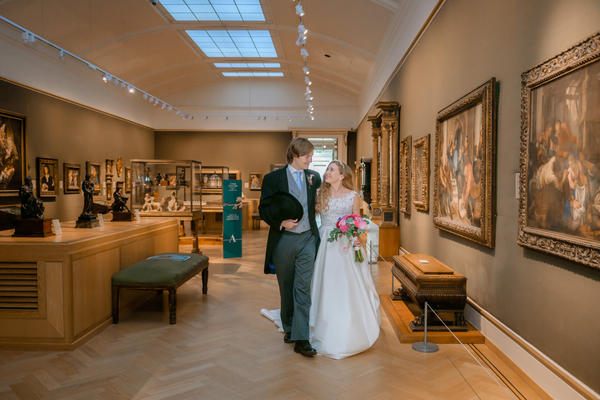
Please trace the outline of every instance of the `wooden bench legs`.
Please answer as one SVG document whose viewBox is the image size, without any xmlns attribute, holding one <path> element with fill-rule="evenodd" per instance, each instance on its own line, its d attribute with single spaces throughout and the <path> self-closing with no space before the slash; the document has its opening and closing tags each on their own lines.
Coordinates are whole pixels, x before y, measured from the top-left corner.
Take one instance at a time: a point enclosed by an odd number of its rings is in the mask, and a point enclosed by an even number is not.
<svg viewBox="0 0 600 400">
<path fill-rule="evenodd" d="M 202 270 L 202 292 L 203 294 L 207 294 L 207 290 L 208 274 L 208 268 L 206 268 Z"/>
<path fill-rule="evenodd" d="M 112 315 L 113 323 L 116 324 L 119 322 L 119 297 L 120 287 L 118 286 L 113 285 L 111 286 L 112 296 Z"/>
</svg>

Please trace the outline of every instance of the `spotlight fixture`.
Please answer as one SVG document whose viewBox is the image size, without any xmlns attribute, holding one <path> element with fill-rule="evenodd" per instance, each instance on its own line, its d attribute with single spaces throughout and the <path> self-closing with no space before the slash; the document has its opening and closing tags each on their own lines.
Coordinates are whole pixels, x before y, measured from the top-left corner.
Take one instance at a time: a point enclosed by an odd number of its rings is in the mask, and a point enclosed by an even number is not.
<svg viewBox="0 0 600 400">
<path fill-rule="evenodd" d="M 102 78 L 102 79 L 104 83 L 108 83 L 111 80 L 109 76 L 105 74 Z"/>
<path fill-rule="evenodd" d="M 299 46 L 304 45 L 306 42 L 306 36 L 299 34 L 299 36 L 296 42 L 296 45 Z"/>
<path fill-rule="evenodd" d="M 307 30 L 303 24 L 300 24 L 298 27 L 298 32 L 303 35 L 306 35 L 308 32 L 308 28 Z"/>
<path fill-rule="evenodd" d="M 135 89 L 131 86 L 130 85 L 128 89 L 129 93 L 133 94 L 134 92 L 135 94 Z"/>
<path fill-rule="evenodd" d="M 295 8 L 296 12 L 297 15 L 301 17 L 305 15 L 302 5 L 299 3 L 298 3 Z"/>
<path fill-rule="evenodd" d="M 312 85 L 312 83 L 309 77 L 307 76 L 305 76 L 305 84 L 310 85 L 308 86 Z"/>
<path fill-rule="evenodd" d="M 302 47 L 301 51 L 300 52 L 300 53 L 304 60 L 305 59 L 309 56 L 309 55 L 308 51 L 304 48 L 306 47 Z"/>
<path fill-rule="evenodd" d="M 59 52 L 59 55 L 60 59 L 64 59 L 65 54 L 64 50 L 61 49 Z"/>
<path fill-rule="evenodd" d="M 305 65 L 303 68 L 303 72 L 307 75 L 311 74 L 310 73 L 309 68 L 308 70 L 308 66 Z"/>
</svg>

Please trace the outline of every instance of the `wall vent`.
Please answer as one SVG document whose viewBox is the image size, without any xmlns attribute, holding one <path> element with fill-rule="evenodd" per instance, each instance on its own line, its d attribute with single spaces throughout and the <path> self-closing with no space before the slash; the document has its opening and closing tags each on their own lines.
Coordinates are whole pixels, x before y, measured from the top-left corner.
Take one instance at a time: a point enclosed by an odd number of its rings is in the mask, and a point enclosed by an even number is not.
<svg viewBox="0 0 600 400">
<path fill-rule="evenodd" d="M 38 276 L 37 265 L 34 263 L 0 263 L 0 310 L 38 310 Z"/>
</svg>

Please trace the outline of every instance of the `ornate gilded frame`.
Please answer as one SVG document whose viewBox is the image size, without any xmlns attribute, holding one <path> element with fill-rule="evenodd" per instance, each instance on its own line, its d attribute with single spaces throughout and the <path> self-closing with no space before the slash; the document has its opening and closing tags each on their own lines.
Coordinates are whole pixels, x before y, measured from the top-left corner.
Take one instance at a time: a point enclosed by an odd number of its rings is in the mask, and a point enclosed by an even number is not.
<svg viewBox="0 0 600 400">
<path fill-rule="evenodd" d="M 399 211 L 409 216 L 411 212 L 410 194 L 411 190 L 411 176 L 412 136 L 410 135 L 400 140 L 400 162 L 399 197 Z"/>
<path fill-rule="evenodd" d="M 527 217 L 528 192 L 529 182 L 528 176 L 529 156 L 529 139 L 532 120 L 531 100 L 532 90 L 600 60 L 600 33 L 597 33 L 550 59 L 521 74 L 521 133 L 519 190 L 520 194 L 519 211 L 519 229 L 517 241 L 519 245 L 559 256 L 585 265 L 600 270 L 600 241 L 582 238 L 559 232 L 528 226 Z"/>
<path fill-rule="evenodd" d="M 429 165 L 430 159 L 430 136 L 429 134 L 414 141 L 412 153 L 412 188 L 413 204 L 417 210 L 428 212 L 429 210 L 429 187 L 430 169 Z M 421 174 L 422 178 L 421 185 L 417 188 L 417 183 L 416 174 L 418 170 Z M 421 153 L 421 157 L 417 159 L 417 152 L 419 148 L 422 148 Z M 422 201 L 418 201 L 416 194 L 420 192 L 421 194 Z"/>
<path fill-rule="evenodd" d="M 496 139 L 497 91 L 495 77 L 486 82 L 439 112 L 437 117 L 435 139 L 434 168 L 433 222 L 436 227 L 492 249 L 495 245 L 495 159 Z M 440 210 L 440 169 L 441 165 L 440 154 L 443 122 L 479 104 L 482 104 L 481 133 L 482 142 L 480 180 L 481 187 L 480 196 L 481 217 L 479 227 L 465 223 L 456 221 L 441 215 Z"/>
</svg>

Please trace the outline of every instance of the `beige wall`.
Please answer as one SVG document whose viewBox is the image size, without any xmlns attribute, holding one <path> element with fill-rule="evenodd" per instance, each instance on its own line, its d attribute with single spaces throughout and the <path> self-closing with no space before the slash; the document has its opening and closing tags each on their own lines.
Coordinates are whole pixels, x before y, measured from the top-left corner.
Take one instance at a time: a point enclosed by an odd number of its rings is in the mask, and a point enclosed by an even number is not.
<svg viewBox="0 0 600 400">
<path fill-rule="evenodd" d="M 490 250 L 439 230 L 433 226 L 431 213 L 418 212 L 414 208 L 410 217 L 401 217 L 401 245 L 411 252 L 422 252 L 434 255 L 468 277 L 468 295 L 508 326 L 596 391 L 600 392 L 600 315 L 600 272 L 564 259 L 525 249 L 516 244 L 518 208 L 515 192 L 514 174 L 519 169 L 520 123 L 520 73 L 552 57 L 600 29 L 600 3 L 596 0 L 505 0 L 501 1 L 449 0 L 444 5 L 420 41 L 392 81 L 383 99 L 398 101 L 401 105 L 400 128 L 401 136 L 413 135 L 413 140 L 427 134 L 434 135 L 437 112 L 493 76 L 500 82 L 497 152 L 497 199 L 496 248 Z M 364 122 L 359 128 L 359 156 L 370 156 L 370 125 Z"/>
<path fill-rule="evenodd" d="M 250 199 L 260 197 L 260 191 L 249 191 L 245 186 L 248 181 L 250 172 L 256 172 L 265 174 L 269 172 L 271 164 L 280 163 L 285 163 L 286 159 L 285 155 L 287 147 L 291 139 L 291 134 L 287 132 L 156 132 L 155 138 L 156 158 L 173 159 L 192 159 L 200 161 L 205 165 L 226 166 L 233 170 L 240 171 L 243 184 L 243 194 Z"/>
<path fill-rule="evenodd" d="M 124 166 L 129 166 L 129 160 L 133 158 L 152 158 L 154 154 L 154 136 L 152 130 L 109 116 L 0 80 L 0 109 L 26 115 L 27 155 L 30 176 L 36 180 L 36 157 L 56 158 L 59 162 L 58 180 L 63 180 L 63 163 L 79 163 L 84 174 L 86 160 L 102 163 L 102 176 L 104 176 L 104 159 L 116 159 L 120 156 L 124 161 Z M 83 198 L 81 194 L 65 194 L 60 188 L 55 201 L 45 201 L 45 218 L 57 218 L 61 220 L 75 220 L 82 211 Z"/>
</svg>

